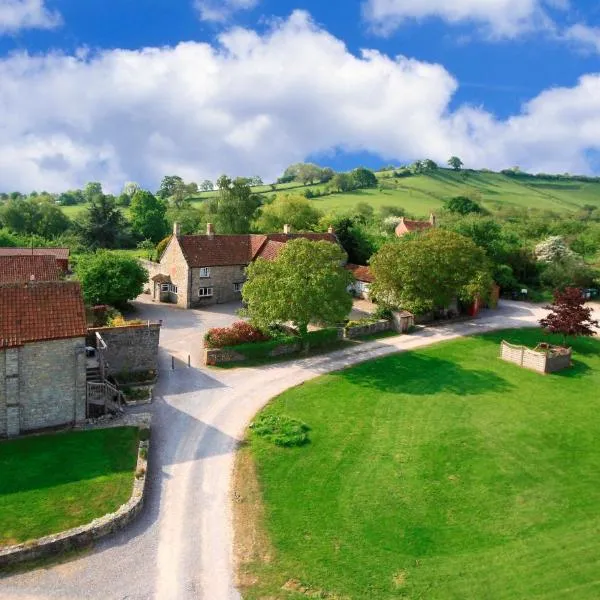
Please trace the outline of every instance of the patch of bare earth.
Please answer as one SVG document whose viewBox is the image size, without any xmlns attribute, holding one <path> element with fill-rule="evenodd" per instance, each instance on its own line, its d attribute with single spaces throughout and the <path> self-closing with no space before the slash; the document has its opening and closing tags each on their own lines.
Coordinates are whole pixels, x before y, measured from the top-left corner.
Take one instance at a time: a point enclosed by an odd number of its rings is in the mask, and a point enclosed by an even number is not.
<svg viewBox="0 0 600 600">
<path fill-rule="evenodd" d="M 252 573 L 252 565 L 271 563 L 273 552 L 268 537 L 264 528 L 264 510 L 261 491 L 257 476 L 255 463 L 248 448 L 242 446 L 237 453 L 234 470 L 232 490 L 234 538 L 234 556 L 236 571 L 236 586 L 242 590 L 258 584 L 257 576 Z"/>
</svg>

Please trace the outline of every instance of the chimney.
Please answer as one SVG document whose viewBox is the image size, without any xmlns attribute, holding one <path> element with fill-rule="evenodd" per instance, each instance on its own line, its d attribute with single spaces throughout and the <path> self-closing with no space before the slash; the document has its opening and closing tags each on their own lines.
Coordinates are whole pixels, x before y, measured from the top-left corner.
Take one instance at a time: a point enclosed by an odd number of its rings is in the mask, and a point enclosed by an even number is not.
<svg viewBox="0 0 600 600">
<path fill-rule="evenodd" d="M 214 229 L 214 225 L 211 223 L 207 223 L 206 234 L 207 236 L 212 237 L 213 237 L 215 233 Z"/>
<path fill-rule="evenodd" d="M 35 276 L 36 275 L 32 274 L 30 276 L 30 281 L 35 281 Z"/>
<path fill-rule="evenodd" d="M 173 227 L 173 236 L 175 237 L 179 237 L 181 233 L 180 225 L 178 222 L 174 222 Z"/>
<path fill-rule="evenodd" d="M 332 225 L 331 224 L 328 228 L 328 233 L 330 234 L 334 234 L 335 232 L 335 231 Z"/>
<path fill-rule="evenodd" d="M 436 216 L 432 213 L 431 212 L 429 221 L 432 226 L 432 227 L 436 227 Z"/>
<path fill-rule="evenodd" d="M 284 231 L 283 231 L 285 235 L 289 235 L 291 232 L 291 228 L 289 224 L 285 224 L 284 227 Z"/>
</svg>

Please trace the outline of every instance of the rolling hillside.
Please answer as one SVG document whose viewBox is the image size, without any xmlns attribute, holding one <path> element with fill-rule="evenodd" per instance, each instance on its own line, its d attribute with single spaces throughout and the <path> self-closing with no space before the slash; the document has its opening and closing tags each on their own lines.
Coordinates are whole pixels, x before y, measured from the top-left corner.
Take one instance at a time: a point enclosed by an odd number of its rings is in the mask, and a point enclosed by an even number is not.
<svg viewBox="0 0 600 600">
<path fill-rule="evenodd" d="M 492 212 L 506 208 L 515 207 L 566 212 L 576 211 L 585 205 L 593 205 L 600 208 L 600 182 L 584 182 L 573 180 L 556 181 L 551 179 L 515 178 L 499 173 L 476 171 L 465 171 L 457 172 L 446 169 L 440 169 L 431 173 L 395 179 L 390 172 L 377 173 L 380 184 L 379 188 L 332 194 L 311 200 L 324 212 L 340 212 L 353 207 L 360 202 L 370 203 L 375 209 L 385 205 L 402 207 L 411 215 L 423 217 L 436 210 L 440 209 L 444 201 L 455 196 L 467 195 L 475 199 Z M 275 193 L 303 194 L 308 190 L 323 192 L 324 185 L 305 186 L 295 183 L 276 185 Z M 191 202 L 197 207 L 217 192 L 199 193 Z M 72 218 L 86 207 L 80 205 L 62 208 Z M 270 194 L 274 191 L 270 185 L 253 188 L 256 193 Z"/>
</svg>

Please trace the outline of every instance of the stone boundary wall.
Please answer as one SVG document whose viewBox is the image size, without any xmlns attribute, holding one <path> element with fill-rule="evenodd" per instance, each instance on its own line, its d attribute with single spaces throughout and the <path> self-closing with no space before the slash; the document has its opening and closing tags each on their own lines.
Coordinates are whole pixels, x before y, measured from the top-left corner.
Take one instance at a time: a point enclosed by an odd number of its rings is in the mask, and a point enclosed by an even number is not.
<svg viewBox="0 0 600 600">
<path fill-rule="evenodd" d="M 231 348 L 220 348 L 212 349 L 204 348 L 204 364 L 210 366 L 217 366 L 221 364 L 225 364 L 235 362 L 244 362 L 249 358 Z M 281 356 L 294 354 L 301 352 L 302 346 L 299 342 L 294 344 L 281 344 L 269 352 L 268 356 L 275 358 Z"/>
<path fill-rule="evenodd" d="M 504 341 L 502 341 L 500 355 L 501 359 L 531 370 L 544 374 L 559 371 L 568 368 L 571 363 L 572 351 L 570 348 L 566 353 L 554 354 L 542 351 L 532 350 L 524 346 L 516 346 Z"/>
<path fill-rule="evenodd" d="M 161 323 L 150 322 L 140 325 L 128 325 L 120 327 L 91 328 L 87 331 L 93 335 L 97 333 L 101 336 L 106 345 L 106 349 L 98 347 L 98 352 L 105 362 L 107 375 L 117 375 L 125 373 L 154 372 L 158 367 L 158 352 Z"/>
<path fill-rule="evenodd" d="M 138 456 L 134 477 L 133 488 L 130 499 L 115 512 L 96 519 L 90 523 L 66 531 L 16 545 L 0 549 L 0 570 L 5 567 L 39 559 L 53 557 L 72 550 L 88 546 L 95 541 L 125 527 L 136 518 L 143 506 L 147 472 L 147 458 L 142 458 L 142 451 L 144 447 L 149 453 L 149 441 L 139 441 Z"/>
<path fill-rule="evenodd" d="M 392 330 L 392 322 L 388 320 L 379 320 L 374 323 L 344 328 L 344 337 L 347 339 L 352 339 L 363 336 L 372 335 L 378 333 Z"/>
</svg>

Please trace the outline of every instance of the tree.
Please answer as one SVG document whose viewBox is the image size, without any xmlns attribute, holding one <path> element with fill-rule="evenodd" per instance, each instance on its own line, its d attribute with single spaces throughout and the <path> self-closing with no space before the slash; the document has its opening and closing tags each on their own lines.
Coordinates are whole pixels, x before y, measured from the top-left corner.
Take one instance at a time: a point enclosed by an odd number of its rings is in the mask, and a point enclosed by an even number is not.
<svg viewBox="0 0 600 600">
<path fill-rule="evenodd" d="M 145 239 L 149 239 L 156 243 L 162 239 L 168 231 L 168 226 L 165 217 L 167 209 L 165 202 L 155 197 L 152 193 L 142 190 L 138 190 L 133 197 L 130 208 L 130 219 L 133 232 Z"/>
<path fill-rule="evenodd" d="M 131 198 L 135 195 L 135 193 L 141 189 L 140 185 L 135 182 L 126 182 L 123 187 L 122 193 L 125 194 Z"/>
<path fill-rule="evenodd" d="M 78 260 L 76 268 L 76 274 L 81 283 L 85 301 L 89 304 L 107 304 L 112 306 L 121 307 L 141 294 L 145 284 L 148 280 L 148 273 L 138 260 L 132 257 L 114 252 L 100 251 L 93 254 L 84 254 Z"/>
<path fill-rule="evenodd" d="M 592 319 L 592 309 L 585 306 L 585 299 L 581 289 L 577 288 L 567 288 L 563 291 L 555 291 L 553 305 L 544 307 L 552 312 L 548 316 L 540 321 L 541 326 L 550 333 L 561 334 L 563 337 L 563 344 L 566 344 L 566 340 L 567 336 L 591 336 L 595 335 L 594 327 L 598 328 L 599 322 Z"/>
<path fill-rule="evenodd" d="M 485 212 L 483 208 L 475 201 L 465 196 L 458 196 L 444 202 L 444 209 L 451 213 L 463 215 L 474 214 L 481 214 Z"/>
<path fill-rule="evenodd" d="M 359 167 L 352 172 L 352 176 L 354 181 L 354 188 L 359 189 L 376 187 L 378 182 L 376 175 L 371 171 L 363 167 Z"/>
<path fill-rule="evenodd" d="M 348 216 L 327 215 L 321 219 L 321 227 L 326 228 L 330 225 L 333 227 L 337 238 L 347 254 L 349 262 L 360 265 L 366 265 L 371 257 L 377 249 L 376 242 L 364 226 L 358 223 L 352 218 Z"/>
<path fill-rule="evenodd" d="M 342 265 L 345 258 L 344 253 L 339 246 L 326 241 L 314 242 L 300 238 L 288 242 L 274 261 L 259 259 L 248 267 L 248 279 L 243 288 L 242 295 L 252 322 L 264 329 L 274 324 L 293 323 L 302 335 L 306 335 L 309 323 L 334 324 L 343 321 L 352 309 L 352 299 L 347 290 L 352 281 L 352 276 Z"/>
<path fill-rule="evenodd" d="M 71 190 L 63 193 L 58 196 L 57 203 L 63 206 L 70 206 L 85 203 L 85 198 L 84 194 L 82 190 L 76 189 L 78 190 Z"/>
<path fill-rule="evenodd" d="M 453 156 L 448 160 L 448 164 L 453 170 L 458 171 L 460 171 L 464 165 L 463 161 L 458 157 L 457 156 Z"/>
<path fill-rule="evenodd" d="M 180 185 L 184 185 L 184 181 L 181 177 L 176 175 L 166 176 L 162 179 L 161 184 L 158 191 L 156 195 L 160 198 L 164 200 L 168 199 L 174 194 L 176 187 Z"/>
<path fill-rule="evenodd" d="M 323 214 L 311 202 L 300 196 L 290 194 L 281 196 L 271 203 L 263 207 L 260 216 L 256 222 L 256 226 L 259 231 L 270 233 L 269 232 L 281 231 L 285 224 L 289 224 L 295 231 L 315 231 Z"/>
<path fill-rule="evenodd" d="M 331 168 L 330 167 L 326 167 L 322 169 L 321 170 L 319 177 L 319 182 L 322 183 L 326 183 L 332 180 L 335 175 L 335 171 Z"/>
<path fill-rule="evenodd" d="M 351 191 L 354 187 L 354 181 L 353 177 L 349 174 L 345 173 L 337 173 L 333 178 L 331 182 L 331 186 L 339 192 L 346 192 Z"/>
<path fill-rule="evenodd" d="M 570 249 L 563 238 L 560 236 L 552 236 L 536 245 L 534 252 L 539 262 L 550 263 L 560 260 L 573 257 L 574 253 Z"/>
<path fill-rule="evenodd" d="M 170 229 L 172 229 L 174 223 L 176 222 L 180 225 L 181 235 L 188 235 L 193 234 L 199 231 L 205 218 L 204 213 L 190 205 L 188 205 L 181 208 L 169 207 L 166 214 L 166 219 Z"/>
<path fill-rule="evenodd" d="M 103 195 L 93 198 L 86 211 L 75 224 L 77 232 L 84 246 L 91 249 L 102 248 L 117 248 L 122 247 L 129 237 L 128 223 L 116 204 L 115 200 L 108 196 Z"/>
<path fill-rule="evenodd" d="M 356 222 L 363 224 L 363 225 L 369 223 L 373 220 L 374 216 L 374 210 L 371 204 L 364 202 L 360 202 L 355 206 L 353 219 Z"/>
<path fill-rule="evenodd" d="M 49 202 L 41 202 L 37 203 L 37 223 L 35 233 L 47 239 L 55 238 L 66 232 L 71 227 L 71 221 L 59 207 Z"/>
<path fill-rule="evenodd" d="M 206 192 L 215 190 L 214 189 L 214 185 L 211 180 L 206 179 L 202 182 L 199 187 L 200 190 Z"/>
<path fill-rule="evenodd" d="M 215 225 L 219 233 L 241 234 L 250 232 L 250 225 L 261 202 L 260 196 L 253 194 L 249 185 L 241 180 L 237 179 L 233 181 L 224 174 L 219 179 L 217 183 L 219 191 L 215 198 L 209 199 L 207 204 L 208 216 Z"/>
<path fill-rule="evenodd" d="M 83 193 L 86 202 L 90 202 L 94 199 L 102 195 L 103 195 L 102 185 L 98 182 L 88 182 L 85 187 Z"/>
<path fill-rule="evenodd" d="M 456 297 L 464 301 L 470 301 L 478 296 L 487 297 L 492 283 L 488 261 L 484 251 L 471 240 L 454 232 L 441 229 L 433 229 L 414 239 L 404 238 L 384 245 L 371 260 L 371 267 L 376 280 L 371 289 L 374 296 L 387 304 L 420 313 L 448 307 Z"/>
<path fill-rule="evenodd" d="M 47 239 L 54 238 L 62 234 L 69 229 L 71 222 L 58 206 L 46 200 L 40 195 L 28 200 L 9 200 L 0 211 L 0 219 L 8 229 L 16 233 L 28 235 L 38 235 Z"/>
</svg>

